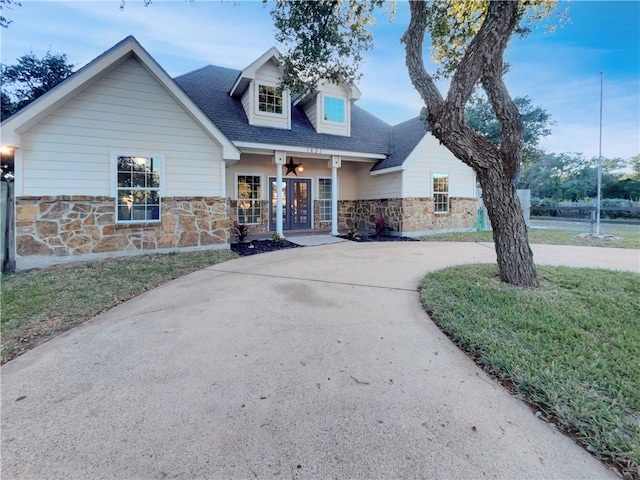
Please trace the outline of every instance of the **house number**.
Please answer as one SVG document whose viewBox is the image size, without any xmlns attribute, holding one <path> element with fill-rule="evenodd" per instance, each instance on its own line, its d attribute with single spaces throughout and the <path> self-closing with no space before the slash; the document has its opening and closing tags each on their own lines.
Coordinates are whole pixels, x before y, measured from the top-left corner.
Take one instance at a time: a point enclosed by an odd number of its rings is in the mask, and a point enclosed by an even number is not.
<svg viewBox="0 0 640 480">
<path fill-rule="evenodd" d="M 307 150 L 307 153 L 321 154 L 322 152 L 323 151 L 319 148 L 307 147 L 306 152 Z"/>
</svg>

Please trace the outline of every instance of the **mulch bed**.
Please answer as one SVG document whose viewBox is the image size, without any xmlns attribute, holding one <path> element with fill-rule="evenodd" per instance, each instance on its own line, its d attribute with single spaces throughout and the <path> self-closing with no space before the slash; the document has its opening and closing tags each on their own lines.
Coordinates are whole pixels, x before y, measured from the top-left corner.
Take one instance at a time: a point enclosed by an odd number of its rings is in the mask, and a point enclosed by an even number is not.
<svg viewBox="0 0 640 480">
<path fill-rule="evenodd" d="M 235 243 L 231 244 L 231 250 L 237 253 L 241 256 L 246 256 L 274 251 L 291 248 L 297 248 L 301 246 L 288 241 L 278 242 L 271 240 L 254 240 L 246 243 Z"/>
<path fill-rule="evenodd" d="M 271 240 L 253 240 L 253 241 L 242 243 L 235 243 L 231 244 L 231 250 L 237 253 L 241 256 L 246 256 L 291 248 L 297 248 L 302 246 L 287 241 L 279 242 Z M 391 242 L 414 241 L 419 241 L 413 238 L 400 236 L 382 235 L 378 236 L 374 235 L 364 235 L 351 238 L 347 235 L 339 236 L 341 238 L 357 242 Z"/>
<path fill-rule="evenodd" d="M 340 238 L 346 239 L 351 241 L 360 242 L 393 242 L 416 241 L 420 241 L 417 239 L 403 236 L 381 235 L 378 236 L 374 234 L 369 235 L 365 235 L 359 236 L 353 238 L 348 235 L 341 235 Z"/>
</svg>

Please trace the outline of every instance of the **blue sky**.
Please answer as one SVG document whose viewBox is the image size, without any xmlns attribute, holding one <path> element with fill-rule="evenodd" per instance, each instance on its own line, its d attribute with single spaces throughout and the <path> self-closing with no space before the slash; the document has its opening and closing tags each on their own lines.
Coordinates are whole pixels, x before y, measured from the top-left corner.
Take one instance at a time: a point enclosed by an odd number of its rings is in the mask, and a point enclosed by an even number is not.
<svg viewBox="0 0 640 480">
<path fill-rule="evenodd" d="M 506 56 L 512 67 L 506 78 L 512 96 L 530 96 L 533 102 L 549 111 L 554 121 L 553 134 L 542 141 L 542 146 L 552 152 L 581 152 L 588 158 L 598 156 L 600 93 L 600 72 L 604 72 L 603 157 L 629 158 L 640 153 L 640 1 L 593 1 L 562 2 L 560 9 L 569 6 L 571 23 L 551 34 L 540 28 L 523 40 L 513 39 Z M 259 1 L 219 1 L 197 0 L 193 2 L 155 0 L 151 6 L 144 8 L 142 0 L 127 0 L 125 11 L 119 10 L 120 0 L 63 2 L 22 0 L 22 5 L 2 12 L 14 21 L 10 28 L 1 31 L 1 62 L 7 64 L 15 63 L 17 57 L 29 52 L 42 55 L 48 51 L 67 54 L 69 61 L 79 68 L 127 36 L 133 34 L 169 74 L 175 76 L 208 64 L 242 69 L 276 43 L 269 12 Z M 408 6 L 400 0 L 396 17 L 392 22 L 382 12 L 374 30 L 375 48 L 366 54 L 359 87 L 363 93 L 360 105 L 392 125 L 418 115 L 422 102 L 409 81 L 404 61 L 404 50 L 399 40 L 408 22 Z"/>
</svg>

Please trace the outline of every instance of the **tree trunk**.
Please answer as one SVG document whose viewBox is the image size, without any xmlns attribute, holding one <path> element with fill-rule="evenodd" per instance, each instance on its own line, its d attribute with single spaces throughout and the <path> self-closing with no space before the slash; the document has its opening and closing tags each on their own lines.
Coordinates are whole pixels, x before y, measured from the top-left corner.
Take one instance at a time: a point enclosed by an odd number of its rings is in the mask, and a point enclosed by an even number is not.
<svg viewBox="0 0 640 480">
<path fill-rule="evenodd" d="M 534 287 L 539 285 L 536 268 L 533 258 L 533 253 L 529 245 L 527 227 L 521 204 L 517 195 L 516 189 L 512 182 L 494 175 L 484 175 L 478 176 L 482 189 L 482 196 L 491 222 L 498 266 L 502 280 L 512 285 Z"/>
<path fill-rule="evenodd" d="M 402 39 L 405 44 L 407 69 L 413 84 L 425 103 L 426 111 L 422 115 L 429 125 L 432 134 L 459 159 L 475 170 L 483 190 L 483 197 L 492 225 L 498 264 L 502 278 L 505 282 L 518 286 L 534 287 L 539 285 L 532 252 L 528 242 L 527 227 L 515 187 L 515 180 L 518 174 L 523 142 L 518 111 L 510 96 L 502 78 L 504 51 L 519 19 L 519 2 L 492 0 L 489 4 L 486 17 L 479 31 L 469 45 L 452 78 L 446 100 L 442 97 L 432 78 L 425 69 L 422 51 L 427 25 L 427 3 L 415 0 L 410 3 L 411 17 L 409 26 Z M 485 89 L 501 127 L 502 145 L 495 146 L 465 123 L 464 112 L 466 103 L 473 89 L 480 82 Z"/>
</svg>

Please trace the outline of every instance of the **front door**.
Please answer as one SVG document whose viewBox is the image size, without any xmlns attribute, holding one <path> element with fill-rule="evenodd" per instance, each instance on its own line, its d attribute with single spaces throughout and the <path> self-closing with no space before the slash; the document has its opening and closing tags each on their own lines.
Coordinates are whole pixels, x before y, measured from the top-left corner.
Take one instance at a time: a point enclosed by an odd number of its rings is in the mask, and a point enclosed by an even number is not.
<svg viewBox="0 0 640 480">
<path fill-rule="evenodd" d="M 308 179 L 287 178 L 282 180 L 283 222 L 283 230 L 311 229 L 311 197 L 310 193 L 311 181 Z M 277 201 L 276 197 L 277 191 L 275 178 L 271 176 L 270 181 L 271 188 L 270 217 L 269 225 L 271 230 L 276 230 L 276 209 Z"/>
</svg>

